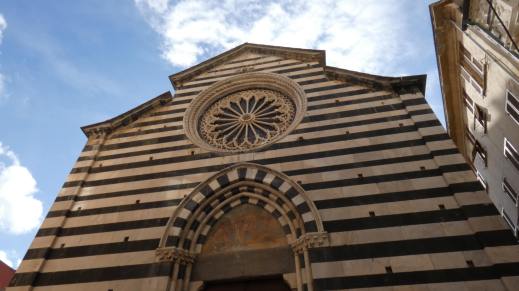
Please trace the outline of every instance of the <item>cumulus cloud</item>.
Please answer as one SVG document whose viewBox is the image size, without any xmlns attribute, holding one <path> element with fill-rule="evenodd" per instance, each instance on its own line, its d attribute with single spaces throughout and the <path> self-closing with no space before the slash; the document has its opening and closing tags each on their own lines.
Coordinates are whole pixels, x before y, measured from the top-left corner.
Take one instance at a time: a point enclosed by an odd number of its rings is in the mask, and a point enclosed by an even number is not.
<svg viewBox="0 0 519 291">
<path fill-rule="evenodd" d="M 40 225 L 43 209 L 42 202 L 33 196 L 38 191 L 36 181 L 29 170 L 25 167 L 21 165 L 19 160 L 15 153 L 5 146 L 0 143 L 0 230 L 13 234 L 23 234 L 36 228 Z"/>
<path fill-rule="evenodd" d="M 6 99 L 5 85 L 6 81 L 6 77 L 1 73 L 0 74 L 0 103 L 5 97 Z"/>
<path fill-rule="evenodd" d="M 12 250 L 8 252 L 1 250 L 0 251 L 0 260 L 12 268 L 16 270 L 20 264 L 22 260 L 17 254 L 18 253 L 14 250 Z"/>
<path fill-rule="evenodd" d="M 1 72 L 0 74 L 0 102 L 4 98 L 6 94 L 5 91 L 5 87 L 6 77 Z M 0 44 L 2 43 L 3 35 L 3 33 L 7 27 L 7 22 L 2 14 L 0 14 Z"/>
<path fill-rule="evenodd" d="M 7 22 L 2 14 L 0 14 L 0 44 L 3 38 L 3 32 L 7 27 Z"/>
<path fill-rule="evenodd" d="M 399 0 L 380 1 L 376 0 L 353 1 L 349 0 L 296 1 L 290 0 L 281 1 L 227 0 L 223 1 L 183 0 L 171 2 L 164 0 L 134 0 L 137 6 L 150 24 L 163 37 L 162 56 L 173 65 L 183 67 L 193 65 L 205 57 L 220 53 L 244 42 L 248 42 L 295 47 L 323 49 L 327 51 L 327 60 L 330 65 L 366 72 L 382 74 L 393 73 L 395 68 L 389 68 L 387 64 L 395 64 L 404 60 L 407 54 L 417 53 L 413 45 L 401 37 L 408 24 L 402 11 L 409 9 L 409 3 Z"/>
<path fill-rule="evenodd" d="M 0 250 L 0 261 L 1 261 L 8 265 L 8 266 L 13 267 L 13 263 L 8 257 L 7 253 L 4 251 Z"/>
</svg>

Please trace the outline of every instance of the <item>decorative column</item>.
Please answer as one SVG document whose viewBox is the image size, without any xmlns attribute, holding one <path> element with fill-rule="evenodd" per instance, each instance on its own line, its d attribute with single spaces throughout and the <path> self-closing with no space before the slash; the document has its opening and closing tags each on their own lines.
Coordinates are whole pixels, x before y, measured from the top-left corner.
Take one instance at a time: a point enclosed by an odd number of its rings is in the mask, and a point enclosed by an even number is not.
<svg viewBox="0 0 519 291">
<path fill-rule="evenodd" d="M 302 285 L 303 285 L 302 281 L 301 270 L 301 265 L 299 257 L 299 255 L 295 249 L 294 251 L 295 265 L 296 279 L 297 289 L 298 291 L 302 291 L 303 290 Z"/>
<path fill-rule="evenodd" d="M 324 247 L 329 245 L 329 240 L 328 233 L 324 232 L 313 232 L 311 233 L 307 233 L 298 238 L 295 242 L 291 243 L 291 246 L 294 252 L 295 260 L 297 284 L 298 291 L 303 290 L 302 285 L 302 280 L 301 276 L 302 272 L 301 267 L 299 256 L 303 254 L 303 258 L 305 267 L 305 273 L 307 288 L 308 291 L 313 291 L 313 278 L 310 260 L 309 259 L 309 249 L 314 248 L 320 247 Z"/>
<path fill-rule="evenodd" d="M 189 291 L 189 286 L 192 267 L 195 260 L 196 255 L 186 250 L 174 247 L 165 247 L 156 249 L 156 254 L 158 262 L 171 262 L 173 265 L 173 270 L 171 276 L 171 278 L 168 283 L 168 291 Z"/>
</svg>

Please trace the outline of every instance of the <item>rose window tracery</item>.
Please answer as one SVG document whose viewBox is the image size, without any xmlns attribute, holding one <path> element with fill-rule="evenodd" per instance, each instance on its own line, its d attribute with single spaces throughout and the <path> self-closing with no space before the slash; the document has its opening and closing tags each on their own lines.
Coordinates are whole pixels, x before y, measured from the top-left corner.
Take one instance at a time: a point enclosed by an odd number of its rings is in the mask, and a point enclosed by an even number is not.
<svg viewBox="0 0 519 291">
<path fill-rule="evenodd" d="M 295 106 L 291 99 L 276 91 L 265 89 L 250 89 L 232 93 L 218 100 L 208 107 L 207 111 L 203 115 L 199 123 L 199 131 L 202 138 L 209 144 L 217 148 L 228 151 L 243 151 L 261 146 L 270 142 L 285 132 L 294 119 L 295 113 Z"/>
</svg>

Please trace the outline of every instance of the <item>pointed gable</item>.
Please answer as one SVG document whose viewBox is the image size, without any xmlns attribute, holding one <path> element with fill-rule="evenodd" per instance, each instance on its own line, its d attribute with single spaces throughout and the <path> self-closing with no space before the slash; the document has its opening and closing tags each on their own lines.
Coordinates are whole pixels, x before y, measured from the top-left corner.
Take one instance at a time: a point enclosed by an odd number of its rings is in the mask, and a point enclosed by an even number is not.
<svg viewBox="0 0 519 291">
<path fill-rule="evenodd" d="M 232 49 L 185 70 L 172 75 L 169 78 L 174 88 L 182 87 L 182 84 L 208 71 L 213 70 L 219 66 L 232 64 L 232 62 L 241 61 L 249 58 L 252 60 L 263 56 L 264 55 L 277 56 L 289 59 L 294 59 L 309 62 L 309 61 L 318 62 L 321 66 L 325 66 L 326 60 L 324 50 L 317 50 L 293 48 L 274 46 L 255 44 L 249 43 L 245 43 Z"/>
<path fill-rule="evenodd" d="M 241 45 L 194 66 L 172 75 L 169 78 L 172 84 L 175 89 L 183 88 L 184 83 L 192 81 L 196 78 L 206 78 L 210 77 L 217 72 L 232 66 L 235 63 L 239 62 L 243 64 L 247 61 L 253 62 L 258 59 L 268 57 L 277 57 L 283 59 L 292 59 L 304 62 L 317 62 L 324 70 L 327 76 L 332 80 L 338 80 L 350 83 L 363 84 L 375 88 L 386 88 L 408 86 L 410 85 L 418 87 L 421 92 L 425 94 L 425 89 L 426 75 L 421 75 L 401 77 L 390 77 L 380 76 L 333 67 L 326 65 L 326 54 L 324 50 L 305 49 L 275 46 L 255 44 L 251 43 L 245 43 Z M 247 67 L 241 69 L 246 73 Z"/>
<path fill-rule="evenodd" d="M 126 126 L 138 119 L 144 114 L 148 112 L 153 109 L 163 105 L 172 100 L 172 94 L 168 91 L 134 108 L 126 112 L 105 121 L 99 122 L 94 124 L 88 125 L 81 127 L 82 130 L 87 137 L 93 134 L 106 133 L 111 133 L 116 129 L 121 127 Z"/>
<path fill-rule="evenodd" d="M 174 101 L 170 91 L 152 99 L 147 102 L 113 118 L 105 121 L 82 127 L 83 132 L 88 136 L 93 133 L 105 132 L 110 133 L 118 128 L 127 126 L 152 109 L 167 103 L 171 105 L 184 107 L 196 95 L 216 82 L 239 74 L 254 71 L 262 71 L 269 72 L 276 67 L 286 67 L 290 63 L 291 68 L 274 71 L 280 74 L 285 74 L 292 78 L 291 71 L 297 71 L 304 67 L 312 71 L 307 74 L 313 75 L 317 73 L 327 80 L 332 87 L 335 82 L 357 85 L 377 90 L 383 89 L 388 90 L 394 89 L 398 90 L 403 87 L 416 87 L 425 94 L 426 75 L 398 77 L 389 77 L 373 75 L 329 66 L 326 65 L 326 58 L 324 50 L 305 49 L 245 43 L 239 46 L 182 71 L 168 77 L 176 91 Z M 298 76 L 303 78 L 298 80 L 309 85 L 317 81 L 321 82 L 324 80 L 309 76 L 310 80 L 305 80 L 306 74 Z"/>
</svg>

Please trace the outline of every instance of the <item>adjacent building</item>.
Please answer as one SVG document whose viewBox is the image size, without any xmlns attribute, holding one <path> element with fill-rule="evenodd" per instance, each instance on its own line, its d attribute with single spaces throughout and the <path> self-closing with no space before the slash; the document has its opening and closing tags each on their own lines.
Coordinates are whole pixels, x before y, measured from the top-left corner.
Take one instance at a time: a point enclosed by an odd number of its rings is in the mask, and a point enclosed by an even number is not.
<svg viewBox="0 0 519 291">
<path fill-rule="evenodd" d="M 430 7 L 447 124 L 449 134 L 472 167 L 490 197 L 515 235 L 518 236 L 519 149 L 519 0 L 470 0 L 460 1 L 446 0 L 434 3 Z"/>
<path fill-rule="evenodd" d="M 13 269 L 2 261 L 0 259 L 0 291 L 4 291 L 5 289 L 8 285 L 15 272 Z"/>
<path fill-rule="evenodd" d="M 207 290 L 444 290 L 517 290 L 519 286 L 519 246 L 478 180 L 426 102 L 424 96 L 426 76 L 383 77 L 326 66 L 325 51 L 250 44 L 246 43 L 170 77 L 175 90 L 174 96 L 167 92 L 127 112 L 106 121 L 83 127 L 88 140 L 10 284 L 9 290 Z"/>
</svg>

